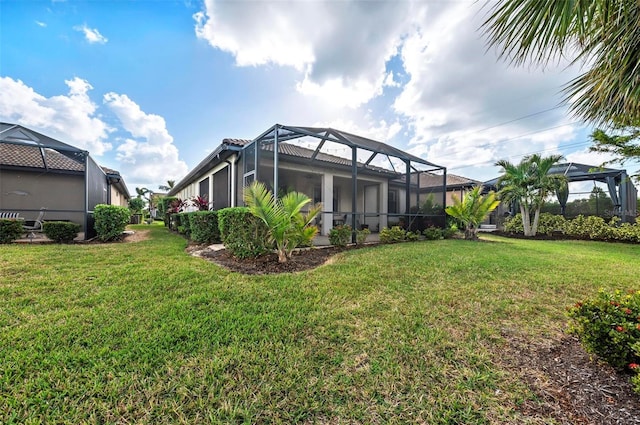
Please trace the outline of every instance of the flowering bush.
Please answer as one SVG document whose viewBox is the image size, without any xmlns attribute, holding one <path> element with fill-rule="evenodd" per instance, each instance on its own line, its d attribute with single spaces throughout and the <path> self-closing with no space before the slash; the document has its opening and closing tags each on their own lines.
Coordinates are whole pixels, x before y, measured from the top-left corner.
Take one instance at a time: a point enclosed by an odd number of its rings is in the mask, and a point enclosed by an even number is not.
<svg viewBox="0 0 640 425">
<path fill-rule="evenodd" d="M 569 309 L 568 315 L 572 320 L 570 332 L 577 335 L 587 351 L 597 355 L 615 368 L 626 369 L 636 373 L 640 372 L 640 318 L 640 291 L 623 294 L 619 291 L 612 293 L 600 290 L 595 298 L 579 302 Z M 633 379 L 635 390 L 640 393 L 640 378 L 636 375 Z"/>
</svg>

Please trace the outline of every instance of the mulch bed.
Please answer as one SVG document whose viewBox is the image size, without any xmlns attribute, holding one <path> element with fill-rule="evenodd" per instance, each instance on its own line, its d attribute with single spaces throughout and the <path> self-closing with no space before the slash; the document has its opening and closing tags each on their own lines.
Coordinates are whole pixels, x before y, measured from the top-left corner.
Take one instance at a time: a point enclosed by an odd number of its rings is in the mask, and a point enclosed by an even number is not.
<svg viewBox="0 0 640 425">
<path fill-rule="evenodd" d="M 313 269 L 327 262 L 335 255 L 340 252 L 360 248 L 360 246 L 350 246 L 342 248 L 336 247 L 327 247 L 303 249 L 295 252 L 290 260 L 284 263 L 279 263 L 277 254 L 270 254 L 262 256 L 256 259 L 239 259 L 234 257 L 226 250 L 214 250 L 199 246 L 192 246 L 187 249 L 196 255 L 213 262 L 229 270 L 246 274 L 256 275 L 263 274 L 293 273 Z"/>
<path fill-rule="evenodd" d="M 630 375 L 616 371 L 608 365 L 594 359 L 584 350 L 577 338 L 570 336 L 564 336 L 559 339 L 540 343 L 531 343 L 523 338 L 502 333 L 506 340 L 504 350 L 496 357 L 504 368 L 515 373 L 537 396 L 538 400 L 527 400 L 517 408 L 523 417 L 541 421 L 545 418 L 553 418 L 559 424 L 604 425 L 627 425 L 640 424 L 640 396 L 633 392 L 629 379 Z"/>
</svg>

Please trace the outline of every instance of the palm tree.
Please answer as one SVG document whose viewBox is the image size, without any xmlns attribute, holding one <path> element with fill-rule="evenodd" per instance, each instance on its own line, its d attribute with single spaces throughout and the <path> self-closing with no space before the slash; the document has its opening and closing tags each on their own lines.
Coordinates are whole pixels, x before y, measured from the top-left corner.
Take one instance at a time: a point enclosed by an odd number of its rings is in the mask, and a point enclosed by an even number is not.
<svg viewBox="0 0 640 425">
<path fill-rule="evenodd" d="M 169 191 L 173 188 L 175 184 L 175 180 L 167 180 L 167 185 L 160 185 L 157 187 L 161 190 L 165 191 Z"/>
<path fill-rule="evenodd" d="M 566 55 L 578 55 L 573 61 L 587 64 L 588 70 L 564 86 L 565 101 L 569 102 L 573 113 L 586 120 L 601 124 L 626 124 L 640 122 L 640 3 L 636 0 L 502 0 L 490 8 L 488 17 L 482 26 L 491 46 L 499 46 L 502 56 L 508 56 L 516 64 L 521 65 L 531 60 L 544 66 L 551 61 Z"/>
<path fill-rule="evenodd" d="M 297 192 L 290 192 L 278 199 L 266 187 L 263 183 L 256 181 L 244 189 L 244 200 L 251 213 L 267 225 L 270 242 L 275 244 L 278 254 L 278 262 L 286 262 L 291 256 L 292 251 L 298 246 L 309 244 L 318 231 L 317 227 L 310 224 L 321 210 L 321 203 L 311 207 L 308 213 L 304 214 L 300 211 L 312 201 L 307 195 Z"/>
<path fill-rule="evenodd" d="M 480 223 L 485 220 L 488 215 L 501 203 L 496 198 L 496 194 L 492 191 L 485 196 L 482 195 L 482 186 L 477 186 L 464 196 L 462 201 L 454 194 L 452 195 L 453 205 L 446 208 L 445 212 L 449 215 L 461 221 L 465 226 L 465 239 L 474 240 L 478 239 L 477 235 Z"/>
<path fill-rule="evenodd" d="M 499 196 L 502 201 L 519 204 L 525 236 L 535 236 L 538 227 L 540 211 L 547 197 L 558 186 L 557 182 L 566 179 L 563 175 L 548 174 L 552 166 L 562 159 L 563 155 L 552 155 L 544 158 L 537 154 L 523 158 L 519 164 L 513 164 L 505 160 L 499 161 L 495 164 L 503 168 L 503 175 L 498 179 Z M 534 216 L 531 222 L 531 215 L 532 211 Z"/>
</svg>

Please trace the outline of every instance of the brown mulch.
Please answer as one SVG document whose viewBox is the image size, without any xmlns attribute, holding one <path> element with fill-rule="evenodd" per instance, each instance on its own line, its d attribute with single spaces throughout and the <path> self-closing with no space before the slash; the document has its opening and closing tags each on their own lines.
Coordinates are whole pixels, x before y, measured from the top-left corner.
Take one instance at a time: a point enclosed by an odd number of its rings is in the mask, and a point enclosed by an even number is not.
<svg viewBox="0 0 640 425">
<path fill-rule="evenodd" d="M 586 353 L 577 339 L 572 336 L 563 336 L 558 339 L 542 342 L 532 342 L 511 332 L 503 331 L 506 343 L 495 357 L 500 366 L 526 384 L 536 396 L 515 407 L 523 419 L 536 424 L 547 424 L 550 418 L 554 424 L 571 425 L 640 425 L 640 396 L 633 392 L 629 375 L 617 371 Z M 297 272 L 314 268 L 331 261 L 335 254 L 360 247 L 352 246 L 343 248 L 331 247 L 300 250 L 286 263 L 279 263 L 275 254 L 253 259 L 240 260 L 233 257 L 225 250 L 213 250 L 205 246 L 191 245 L 186 249 L 192 254 L 213 262 L 232 271 L 248 274 L 265 274 Z"/>
<path fill-rule="evenodd" d="M 312 269 L 324 264 L 339 252 L 360 248 L 355 246 L 350 246 L 342 248 L 336 247 L 322 247 L 302 249 L 294 253 L 291 259 L 284 263 L 279 263 L 277 254 L 270 254 L 262 256 L 256 259 L 239 259 L 234 257 L 226 250 L 214 250 L 194 244 L 186 249 L 193 254 L 213 262 L 231 271 L 254 275 L 288 273 L 298 272 Z"/>
<path fill-rule="evenodd" d="M 505 334 L 506 344 L 503 351 L 497 357 L 502 367 L 518 376 L 536 395 L 539 400 L 525 400 L 517 409 L 523 417 L 543 424 L 545 418 L 552 418 L 557 424 L 604 425 L 627 425 L 640 424 L 640 396 L 633 392 L 629 375 L 615 370 L 608 365 L 593 359 L 583 348 L 577 338 L 570 336 L 564 336 L 559 339 L 545 342 L 532 343 L 521 337 Z"/>
</svg>

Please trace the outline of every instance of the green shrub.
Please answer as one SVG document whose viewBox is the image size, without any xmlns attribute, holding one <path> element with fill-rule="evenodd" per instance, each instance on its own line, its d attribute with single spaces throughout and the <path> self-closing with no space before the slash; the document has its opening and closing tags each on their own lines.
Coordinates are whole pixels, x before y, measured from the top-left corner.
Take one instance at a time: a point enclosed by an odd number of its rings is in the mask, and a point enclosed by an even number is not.
<svg viewBox="0 0 640 425">
<path fill-rule="evenodd" d="M 21 222 L 16 220 L 4 219 L 0 219 L 0 244 L 7 244 L 12 242 L 20 237 L 24 233 Z"/>
<path fill-rule="evenodd" d="M 596 297 L 578 303 L 569 309 L 568 315 L 572 320 L 570 331 L 578 337 L 587 351 L 595 354 L 614 367 L 620 369 L 627 368 L 632 364 L 640 364 L 640 291 L 624 294 L 619 291 L 612 293 L 600 290 Z"/>
<path fill-rule="evenodd" d="M 379 235 L 380 241 L 382 243 L 392 243 L 401 242 L 405 240 L 406 232 L 405 230 L 398 226 L 393 226 L 390 228 L 384 227 L 381 231 Z"/>
<path fill-rule="evenodd" d="M 232 207 L 218 210 L 218 223 L 221 239 L 227 250 L 234 256 L 238 258 L 254 258 L 271 251 L 272 247 L 268 245 L 268 230 L 263 221 L 251 214 L 248 208 L 242 207 Z"/>
<path fill-rule="evenodd" d="M 170 214 L 169 215 L 169 223 L 168 225 L 170 230 L 174 231 L 178 231 L 178 226 L 180 225 L 179 214 L 180 213 L 172 213 Z"/>
<path fill-rule="evenodd" d="M 444 238 L 444 234 L 443 229 L 438 228 L 433 226 L 430 226 L 423 231 L 423 235 L 424 235 L 426 240 L 437 240 L 442 239 Z"/>
<path fill-rule="evenodd" d="M 363 228 L 365 229 L 357 230 L 356 233 L 356 243 L 357 245 L 361 245 L 365 243 L 367 238 L 371 233 L 371 231 L 367 228 Z"/>
<path fill-rule="evenodd" d="M 95 206 L 94 210 L 95 226 L 98 238 L 103 241 L 115 240 L 121 238 L 124 230 L 130 219 L 130 212 L 127 207 L 112 205 L 99 204 Z"/>
<path fill-rule="evenodd" d="M 220 233 L 218 225 L 218 218 L 217 211 L 200 211 L 189 214 L 191 234 L 191 239 L 198 243 L 220 243 Z"/>
<path fill-rule="evenodd" d="M 135 197 L 137 198 L 131 198 L 128 203 L 128 206 L 131 211 L 132 214 L 140 214 L 144 208 L 145 204 L 142 198 Z"/>
<path fill-rule="evenodd" d="M 57 243 L 70 243 L 77 237 L 81 228 L 80 224 L 70 222 L 54 221 L 52 222 L 47 222 L 43 223 L 43 231 L 46 237 Z"/>
<path fill-rule="evenodd" d="M 454 237 L 459 231 L 458 227 L 455 223 L 450 226 L 442 230 L 442 234 L 444 239 L 450 239 Z"/>
<path fill-rule="evenodd" d="M 329 237 L 329 241 L 332 245 L 340 247 L 345 247 L 351 240 L 352 230 L 351 226 L 347 225 L 340 225 L 330 229 L 328 237 Z"/>
<path fill-rule="evenodd" d="M 178 232 L 189 238 L 191 234 L 190 217 L 193 213 L 186 212 L 182 212 L 177 214 L 178 220 Z"/>
<path fill-rule="evenodd" d="M 568 222 L 563 216 L 549 213 L 541 213 L 539 217 L 539 222 L 537 234 L 544 234 L 549 236 L 556 232 L 564 232 Z M 524 234 L 524 230 L 520 212 L 514 216 L 507 219 L 504 224 L 504 229 L 506 232 L 518 234 Z"/>
<path fill-rule="evenodd" d="M 420 237 L 420 232 L 416 231 L 416 232 L 407 231 L 405 234 L 404 240 L 407 241 L 418 241 Z"/>
</svg>

